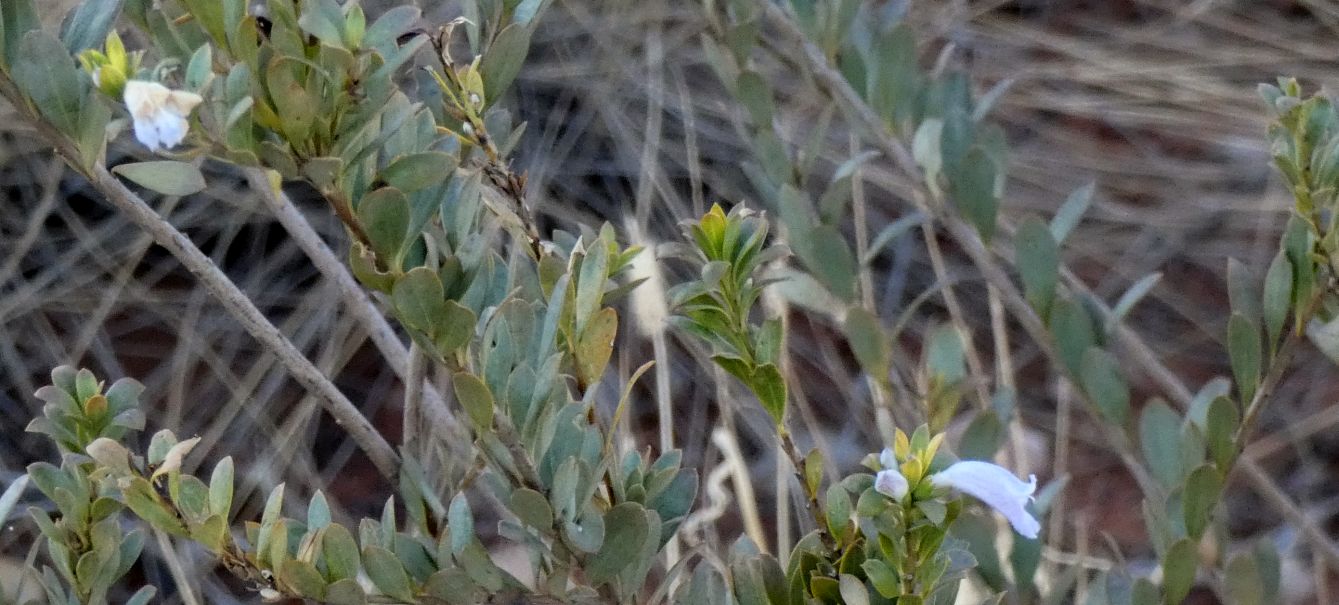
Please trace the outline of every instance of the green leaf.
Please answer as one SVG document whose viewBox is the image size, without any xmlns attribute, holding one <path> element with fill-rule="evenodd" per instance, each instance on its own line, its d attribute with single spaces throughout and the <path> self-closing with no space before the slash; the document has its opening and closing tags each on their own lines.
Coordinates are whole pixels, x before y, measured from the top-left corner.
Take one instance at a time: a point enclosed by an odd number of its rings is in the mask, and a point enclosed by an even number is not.
<svg viewBox="0 0 1339 605">
<path fill-rule="evenodd" d="M 343 175 L 344 159 L 337 157 L 316 157 L 305 160 L 301 169 L 303 174 L 318 191 L 327 192 L 336 188 L 338 179 Z"/>
<path fill-rule="evenodd" d="M 600 238 L 591 242 L 581 262 L 572 310 L 577 334 L 584 331 L 587 323 L 591 320 L 601 304 L 609 266 L 609 254 L 606 239 Z"/>
<path fill-rule="evenodd" d="M 392 291 L 392 300 L 399 315 L 399 319 L 408 327 L 430 334 L 437 319 L 444 311 L 444 293 L 442 284 L 437 274 L 427 267 L 416 267 L 397 280 Z"/>
<path fill-rule="evenodd" d="M 448 605 L 466 605 L 478 603 L 479 599 L 476 595 L 477 589 L 474 583 L 464 571 L 458 568 L 447 568 L 436 572 L 430 576 L 424 585 L 424 592 L 428 595 L 444 601 Z"/>
<path fill-rule="evenodd" d="M 1114 330 L 1117 324 L 1124 319 L 1137 303 L 1142 300 L 1161 279 L 1163 273 L 1155 272 L 1142 278 L 1130 286 L 1113 307 L 1107 327 L 1108 331 Z"/>
<path fill-rule="evenodd" d="M 1242 402 L 1250 402 L 1254 396 L 1260 377 L 1262 358 L 1260 331 L 1255 323 L 1240 313 L 1234 312 L 1228 324 L 1228 349 L 1231 365 Z"/>
<path fill-rule="evenodd" d="M 861 259 L 862 264 L 869 264 L 881 253 L 883 249 L 911 229 L 924 223 L 926 219 L 925 215 L 917 212 L 902 217 L 884 227 L 871 241 L 867 250 L 865 257 Z"/>
<path fill-rule="evenodd" d="M 823 454 L 818 448 L 812 448 L 804 458 L 804 475 L 805 487 L 808 493 L 813 494 L 817 494 L 823 478 Z"/>
<path fill-rule="evenodd" d="M 364 605 L 367 601 L 367 596 L 361 586 L 356 579 L 349 578 L 336 581 L 326 586 L 324 601 L 332 605 Z"/>
<path fill-rule="evenodd" d="M 80 5 L 68 14 L 62 26 L 61 38 L 64 42 L 69 54 L 77 55 L 84 49 L 101 47 L 121 11 L 125 0 L 84 0 Z"/>
<path fill-rule="evenodd" d="M 7 486 L 3 492 L 0 492 L 0 522 L 7 520 L 26 488 L 29 482 L 29 476 L 25 474 L 19 476 Z"/>
<path fill-rule="evenodd" d="M 458 400 L 466 411 L 477 432 L 488 432 L 492 429 L 495 406 L 494 398 L 488 387 L 482 379 L 466 372 L 457 372 L 453 378 L 453 385 Z"/>
<path fill-rule="evenodd" d="M 12 74 L 11 65 L 19 53 L 19 45 L 27 33 L 40 27 L 41 25 L 31 0 L 8 0 L 0 6 L 0 66 Z"/>
<path fill-rule="evenodd" d="M 523 523 L 546 533 L 551 531 L 554 518 L 553 510 L 544 496 L 538 492 L 528 488 L 519 488 L 512 492 L 509 502 L 509 507 Z"/>
<path fill-rule="evenodd" d="M 380 188 L 364 196 L 359 203 L 357 210 L 359 219 L 374 251 L 382 264 L 392 271 L 397 271 L 401 268 L 396 265 L 407 240 L 410 212 L 408 201 L 403 192 L 395 188 Z"/>
<path fill-rule="evenodd" d="M 611 356 L 618 325 L 618 314 L 613 308 L 605 307 L 593 315 L 582 333 L 576 345 L 575 362 L 578 379 L 585 385 L 591 385 L 598 381 L 603 374 Z"/>
<path fill-rule="evenodd" d="M 875 380 L 882 382 L 887 380 L 891 369 L 891 348 L 890 339 L 881 326 L 878 317 L 866 309 L 859 307 L 853 307 L 847 311 L 844 326 L 845 335 L 848 343 L 864 371 Z"/>
<path fill-rule="evenodd" d="M 214 40 L 216 44 L 227 47 L 228 41 L 228 32 L 239 24 L 226 21 L 225 10 L 234 8 L 226 5 L 231 3 L 218 0 L 183 0 L 195 20 Z"/>
<path fill-rule="evenodd" d="M 1229 397 L 1217 397 L 1210 405 L 1206 414 L 1204 436 L 1210 457 L 1219 468 L 1225 471 L 1229 470 L 1238 452 L 1236 435 L 1240 422 L 1240 416 L 1235 403 Z"/>
<path fill-rule="evenodd" d="M 459 492 L 453 497 L 449 506 L 447 518 L 450 530 L 450 538 L 451 552 L 458 556 L 475 540 L 474 519 L 468 500 L 463 492 Z"/>
<path fill-rule="evenodd" d="M 1190 537 L 1198 540 L 1208 525 L 1210 516 L 1219 499 L 1223 484 L 1222 474 L 1211 464 L 1204 464 L 1194 470 L 1187 479 L 1182 496 L 1183 513 L 1186 530 Z"/>
<path fill-rule="evenodd" d="M 1283 329 L 1291 303 L 1293 271 L 1291 265 L 1283 251 L 1279 251 L 1272 261 L 1266 274 L 1264 285 L 1262 310 L 1269 346 L 1271 350 L 1276 346 Z"/>
<path fill-rule="evenodd" d="M 259 558 L 262 563 L 269 562 L 277 563 L 269 559 L 272 543 L 278 539 L 287 540 L 287 535 L 279 536 L 281 532 L 275 531 L 276 525 L 280 525 L 285 488 L 285 484 L 281 483 L 274 488 L 267 499 L 262 515 L 261 521 L 257 536 L 256 549 Z"/>
<path fill-rule="evenodd" d="M 502 29 L 484 54 L 479 68 L 483 75 L 485 103 L 494 104 L 501 95 L 511 84 L 519 73 L 530 46 L 530 29 L 522 24 L 514 23 Z"/>
<path fill-rule="evenodd" d="M 456 165 L 455 156 L 439 151 L 426 151 L 406 155 L 395 158 L 380 174 L 380 178 L 390 185 L 405 193 L 410 193 L 428 188 L 441 182 L 450 176 Z"/>
<path fill-rule="evenodd" d="M 384 594 L 393 598 L 408 602 L 414 602 L 413 593 L 410 580 L 403 566 L 392 552 L 378 546 L 367 546 L 362 549 L 362 557 L 368 576 L 376 587 Z"/>
<path fill-rule="evenodd" d="M 977 413 L 964 432 L 957 448 L 960 458 L 966 460 L 992 460 L 1007 435 L 1006 428 L 997 413 L 991 410 L 982 410 Z"/>
<path fill-rule="evenodd" d="M 279 569 L 278 578 L 281 583 L 289 587 L 298 594 L 307 598 L 319 600 L 324 597 L 326 584 L 320 573 L 312 563 L 295 559 L 286 559 Z"/>
<path fill-rule="evenodd" d="M 1261 315 L 1261 298 L 1257 288 L 1256 277 L 1248 267 L 1233 257 L 1228 259 L 1227 276 L 1230 308 L 1235 313 L 1239 313 L 1254 322 L 1259 322 Z"/>
<path fill-rule="evenodd" d="M 1224 574 L 1226 583 L 1226 595 L 1231 605 L 1265 605 L 1265 593 L 1261 576 L 1257 568 L 1254 556 L 1249 552 L 1241 552 L 1232 557 L 1229 561 Z"/>
<path fill-rule="evenodd" d="M 473 311 L 454 300 L 446 300 L 441 314 L 434 321 L 432 335 L 438 354 L 445 358 L 449 358 L 454 352 L 466 344 L 474 333 L 477 320 Z"/>
<path fill-rule="evenodd" d="M 168 510 L 158 499 L 148 481 L 140 477 L 133 477 L 129 486 L 122 489 L 126 504 L 136 515 L 156 528 L 178 536 L 186 536 L 187 532 L 185 527 L 177 516 Z"/>
<path fill-rule="evenodd" d="M 829 532 L 840 539 L 851 525 L 852 504 L 848 492 L 839 484 L 833 484 L 826 491 L 824 500 L 825 506 L 825 514 Z"/>
<path fill-rule="evenodd" d="M 840 231 L 831 225 L 820 225 L 811 229 L 794 243 L 796 252 L 812 275 L 824 284 L 832 294 L 846 302 L 854 301 L 856 294 L 856 261 L 847 241 Z"/>
<path fill-rule="evenodd" d="M 596 586 L 610 582 L 625 568 L 640 563 L 639 558 L 647 541 L 653 539 L 649 534 L 649 526 L 645 510 L 639 503 L 625 502 L 615 506 L 606 513 L 604 518 L 605 536 L 599 551 L 589 559 L 586 569 L 589 581 Z"/>
<path fill-rule="evenodd" d="M 1164 601 L 1167 605 L 1179 605 L 1188 594 L 1194 583 L 1198 560 L 1198 542 L 1189 538 L 1181 538 L 1169 548 L 1162 561 Z"/>
<path fill-rule="evenodd" d="M 211 513 L 222 516 L 226 521 L 230 516 L 234 485 L 234 464 L 231 456 L 226 456 L 216 465 L 211 475 L 209 486 L 209 509 Z"/>
<path fill-rule="evenodd" d="M 854 576 L 849 574 L 841 574 L 839 579 L 840 585 L 840 592 L 843 602 L 847 605 L 870 605 L 870 596 L 863 582 Z"/>
<path fill-rule="evenodd" d="M 962 336 L 951 323 L 943 323 L 932 328 L 924 355 L 924 363 L 931 376 L 950 384 L 954 384 L 966 378 L 967 374 Z"/>
<path fill-rule="evenodd" d="M 317 121 L 317 113 L 321 103 L 296 78 L 294 64 L 281 56 L 277 56 L 270 61 L 266 73 L 266 81 L 268 86 L 269 98 L 279 119 L 282 131 L 290 146 L 297 150 L 304 149 L 310 144 L 308 140 Z"/>
<path fill-rule="evenodd" d="M 297 22 L 303 31 L 317 38 L 323 44 L 338 48 L 344 48 L 344 16 L 338 4 L 331 0 L 306 0 L 301 4 L 302 14 Z"/>
<path fill-rule="evenodd" d="M 356 579 L 360 568 L 360 555 L 358 547 L 350 531 L 342 525 L 333 524 L 328 526 L 322 536 L 321 552 L 325 562 L 329 581 L 336 582 L 346 579 Z"/>
<path fill-rule="evenodd" d="M 179 196 L 189 195 L 203 190 L 206 186 L 203 176 L 195 165 L 185 162 L 162 160 L 117 165 L 111 171 L 143 187 L 166 195 Z"/>
<path fill-rule="evenodd" d="M 744 70 L 733 84 L 735 94 L 742 106 L 747 110 L 754 125 L 763 128 L 771 128 L 772 119 L 775 109 L 775 104 L 772 91 L 766 80 L 756 72 L 749 70 Z"/>
<path fill-rule="evenodd" d="M 1059 275 L 1059 254 L 1058 247 L 1047 225 L 1037 217 L 1030 215 L 1019 224 L 1014 241 L 1016 262 L 1028 301 L 1042 318 L 1048 317 Z"/>
<path fill-rule="evenodd" d="M 1050 319 L 1049 326 L 1054 336 L 1059 355 L 1067 370 L 1074 376 L 1080 376 L 1083 357 L 1088 348 L 1096 344 L 1096 329 L 1091 315 L 1081 302 L 1063 297 L 1054 303 Z"/>
<path fill-rule="evenodd" d="M 384 52 L 394 46 L 398 38 L 413 29 L 421 16 L 421 10 L 415 6 L 405 5 L 400 5 L 388 10 L 371 25 L 367 29 L 364 41 L 367 47 L 377 49 Z"/>
<path fill-rule="evenodd" d="M 884 561 L 877 559 L 868 559 L 860 566 L 872 584 L 880 595 L 889 599 L 893 598 L 901 594 L 901 585 L 897 573 Z"/>
<path fill-rule="evenodd" d="M 331 524 L 331 512 L 326 498 L 323 492 L 318 489 L 314 494 L 308 508 L 306 524 L 308 531 L 317 530 L 327 527 Z"/>
<path fill-rule="evenodd" d="M 787 385 L 777 366 L 773 364 L 764 364 L 754 369 L 752 379 L 749 385 L 765 409 L 773 419 L 774 423 L 779 427 L 783 425 L 787 406 Z"/>
<path fill-rule="evenodd" d="M 1072 192 L 1058 210 L 1050 223 L 1050 227 L 1054 240 L 1058 243 L 1063 243 L 1069 234 L 1078 223 L 1091 205 L 1095 191 L 1095 183 L 1091 182 Z"/>
<path fill-rule="evenodd" d="M 1080 372 L 1081 384 L 1103 416 L 1117 425 L 1124 426 L 1129 414 L 1130 396 L 1128 388 L 1115 359 L 1109 352 L 1097 347 L 1090 347 L 1084 354 Z"/>
<path fill-rule="evenodd" d="M 1155 477 L 1164 485 L 1170 488 L 1179 484 L 1185 473 L 1180 464 L 1180 439 L 1179 428 L 1181 421 L 1179 415 L 1160 399 L 1154 399 L 1144 406 L 1140 419 L 1140 443 L 1144 458 Z"/>
<path fill-rule="evenodd" d="M 952 177 L 952 188 L 955 203 L 966 219 L 975 226 L 984 241 L 989 241 L 994 234 L 999 201 L 997 186 L 999 169 L 995 162 L 985 151 L 978 147 L 973 147 L 962 159 L 960 167 Z"/>
<path fill-rule="evenodd" d="M 939 179 L 943 166 L 943 158 L 941 150 L 943 126 L 943 120 L 936 118 L 927 118 L 919 125 L 913 137 L 912 151 L 914 160 L 924 170 L 926 183 L 935 191 L 939 190 Z"/>
</svg>

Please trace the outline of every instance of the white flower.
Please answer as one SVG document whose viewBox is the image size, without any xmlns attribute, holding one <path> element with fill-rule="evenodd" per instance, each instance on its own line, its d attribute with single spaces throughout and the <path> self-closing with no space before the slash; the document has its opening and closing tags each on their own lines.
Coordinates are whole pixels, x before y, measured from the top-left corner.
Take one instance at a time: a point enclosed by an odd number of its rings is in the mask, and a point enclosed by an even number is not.
<svg viewBox="0 0 1339 605">
<path fill-rule="evenodd" d="M 909 492 L 909 485 L 907 479 L 895 468 L 890 468 L 878 472 L 874 484 L 876 491 L 895 500 L 900 500 Z"/>
<path fill-rule="evenodd" d="M 899 470 L 894 451 L 886 447 L 881 453 L 879 458 L 880 466 L 884 469 L 877 473 L 874 486 L 878 492 L 895 500 L 901 500 L 909 491 L 909 483 Z"/>
<path fill-rule="evenodd" d="M 977 498 L 1003 515 L 1020 535 L 1036 540 L 1041 524 L 1025 508 L 1036 489 L 1036 477 L 1032 474 L 1027 482 L 1022 481 L 1005 468 L 991 463 L 969 460 L 956 463 L 929 478 L 938 487 L 952 488 Z"/>
<path fill-rule="evenodd" d="M 191 111 L 204 100 L 197 94 L 185 91 L 175 91 L 155 82 L 131 80 L 125 83 L 124 100 L 133 118 L 133 128 L 136 138 L 152 151 L 170 148 L 180 143 L 184 138 L 189 128 L 187 119 Z"/>
</svg>

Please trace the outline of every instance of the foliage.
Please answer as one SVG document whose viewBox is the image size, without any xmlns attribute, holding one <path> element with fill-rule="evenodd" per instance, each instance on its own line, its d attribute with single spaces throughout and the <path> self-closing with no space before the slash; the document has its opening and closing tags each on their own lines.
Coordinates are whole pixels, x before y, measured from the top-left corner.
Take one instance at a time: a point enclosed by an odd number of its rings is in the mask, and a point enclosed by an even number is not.
<svg viewBox="0 0 1339 605">
<path fill-rule="evenodd" d="M 778 222 L 741 204 L 687 221 L 674 251 L 697 275 L 668 293 L 677 329 L 709 345 L 713 361 L 749 390 L 774 424 L 779 449 L 792 463 L 813 528 L 782 560 L 742 540 L 725 557 L 701 553 L 691 571 L 670 559 L 700 484 L 677 450 L 646 452 L 614 442 L 615 417 L 603 419 L 594 403 L 618 341 L 618 299 L 640 283 L 626 275 L 640 247 L 622 245 L 613 227 L 543 234 L 530 213 L 525 175 L 512 170 L 509 157 L 523 132 L 503 106 L 547 1 L 465 2 L 465 16 L 425 32 L 417 8 L 399 6 L 370 21 L 358 2 L 269 0 L 264 17 L 242 0 L 86 0 L 72 10 L 58 35 L 41 28 L 31 0 L 0 5 L 0 90 L 68 162 L 111 197 L 138 198 L 108 174 L 165 195 L 189 195 L 204 188 L 203 158 L 254 171 L 276 192 L 284 180 L 301 180 L 320 193 L 350 235 L 348 267 L 444 376 L 471 432 L 468 464 L 442 463 L 406 442 L 392 477 L 398 488 L 379 517 L 341 525 L 322 492 L 313 494 L 300 517 L 282 483 L 270 493 L 259 519 L 234 519 L 234 462 L 224 456 L 204 480 L 185 462 L 198 440 L 160 429 L 141 453 L 129 437 L 145 427 L 137 383 L 123 378 L 105 391 L 90 371 L 59 367 L 38 395 L 47 405 L 28 430 L 47 435 L 61 453 L 60 465 L 35 462 L 26 475 L 56 510 L 29 509 L 46 542 L 42 587 L 52 603 L 101 603 L 136 563 L 148 530 L 197 544 L 264 600 L 299 598 L 332 603 L 480 603 L 532 596 L 567 603 L 639 603 L 652 593 L 669 602 L 764 605 L 953 603 L 968 575 L 1017 602 L 1061 602 L 1074 582 L 1037 583 L 1042 544 L 1017 536 L 1005 547 L 993 520 L 976 512 L 959 490 L 1005 512 L 988 486 L 940 481 L 956 461 L 943 432 L 966 399 L 975 405 L 959 454 L 993 460 L 1015 415 L 1011 382 L 985 376 L 950 285 L 942 283 L 949 321 L 924 328 L 924 347 L 913 372 L 899 366 L 904 322 L 873 309 L 868 274 L 884 247 L 918 226 L 934 257 L 941 230 L 963 248 L 1060 376 L 1073 384 L 1140 486 L 1147 530 L 1162 567 L 1158 579 L 1119 568 L 1097 576 L 1088 603 L 1180 603 L 1205 568 L 1219 590 L 1244 603 L 1275 598 L 1278 561 L 1265 549 L 1198 560 L 1205 549 L 1223 548 L 1220 495 L 1301 337 L 1339 361 L 1339 297 L 1332 288 L 1339 245 L 1339 117 L 1324 96 L 1305 97 L 1292 79 L 1260 89 L 1277 121 L 1268 134 L 1297 206 L 1260 288 L 1240 266 L 1228 269 L 1233 310 L 1224 336 L 1234 380 L 1208 383 L 1183 410 L 1158 399 L 1135 403 L 1118 340 L 1122 320 L 1159 279 L 1147 276 L 1109 306 L 1063 272 L 1065 242 L 1092 199 L 1092 188 L 1077 190 L 1052 220 L 1001 216 L 1007 149 L 1003 129 L 986 119 L 998 93 L 975 97 L 966 72 L 922 68 L 913 28 L 877 2 L 706 3 L 714 28 L 701 40 L 712 69 L 735 98 L 752 157 L 742 168 Z M 796 446 L 787 411 L 799 386 L 787 372 L 786 316 L 757 304 L 778 282 L 793 286 L 785 299 L 830 320 L 864 373 L 890 450 L 864 460 L 869 470 L 824 483 L 825 452 Z M 793 145 L 778 127 L 776 92 L 757 65 L 776 46 L 759 44 L 766 27 L 793 36 L 818 88 L 833 101 L 806 140 Z M 910 184 L 914 212 L 867 237 L 859 167 L 873 161 L 897 162 Z M 140 130 L 163 111 L 189 123 L 189 135 L 163 158 L 107 167 L 106 145 L 123 129 Z M 495 565 L 478 525 L 497 516 L 498 537 L 525 550 L 534 579 L 518 579 Z M 851 128 L 852 156 L 826 173 L 813 159 L 839 112 Z M 143 82 L 169 85 L 147 114 L 129 104 L 127 89 Z M 910 407 L 921 426 L 908 435 L 891 424 L 894 406 Z M 130 22 L 149 47 L 129 52 L 113 25 Z M 1055 478 L 1026 514 L 1043 514 L 1065 478 Z M 485 499 L 498 505 L 487 517 L 473 511 Z M 156 588 L 143 587 L 131 602 L 148 602 Z"/>
</svg>

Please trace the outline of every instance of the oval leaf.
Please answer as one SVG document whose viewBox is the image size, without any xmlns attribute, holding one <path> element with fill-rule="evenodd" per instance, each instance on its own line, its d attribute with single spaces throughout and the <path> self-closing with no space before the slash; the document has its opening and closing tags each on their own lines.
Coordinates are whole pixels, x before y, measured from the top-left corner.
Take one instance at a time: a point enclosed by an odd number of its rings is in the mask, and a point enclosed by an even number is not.
<svg viewBox="0 0 1339 605">
<path fill-rule="evenodd" d="M 184 162 L 162 160 L 118 165 L 112 169 L 113 172 L 143 187 L 166 195 L 183 196 L 199 192 L 207 186 L 200 171 L 195 165 Z"/>
</svg>

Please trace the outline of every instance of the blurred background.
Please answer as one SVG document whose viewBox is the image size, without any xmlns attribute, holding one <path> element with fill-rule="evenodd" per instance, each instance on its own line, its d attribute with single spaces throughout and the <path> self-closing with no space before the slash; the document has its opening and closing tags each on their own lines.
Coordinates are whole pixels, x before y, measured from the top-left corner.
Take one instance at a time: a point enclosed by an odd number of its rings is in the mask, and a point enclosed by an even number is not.
<svg viewBox="0 0 1339 605">
<path fill-rule="evenodd" d="M 1095 182 L 1095 204 L 1066 245 L 1064 261 L 1106 301 L 1155 271 L 1164 277 L 1127 320 L 1188 386 L 1229 374 L 1222 338 L 1229 311 L 1224 272 L 1230 257 L 1263 275 L 1292 202 L 1270 165 L 1265 112 L 1255 85 L 1296 75 L 1308 90 L 1332 86 L 1339 74 L 1339 3 L 1332 0 L 942 0 L 909 4 L 922 64 L 945 61 L 970 73 L 978 95 L 1006 82 L 993 115 L 1005 127 L 1011 151 L 1004 215 L 1049 217 L 1074 189 Z M 320 408 L 181 266 L 67 170 L 5 106 L 0 111 L 0 484 L 9 484 L 29 462 L 53 457 L 51 445 L 22 429 L 41 408 L 33 394 L 56 364 L 87 366 L 104 378 L 134 377 L 146 385 L 147 435 L 162 427 L 203 438 L 190 463 L 232 455 L 238 460 L 240 517 L 257 516 L 270 487 L 286 481 L 291 494 L 324 489 L 344 521 L 378 510 L 390 488 Z M 546 229 L 610 223 L 652 245 L 677 237 L 678 221 L 700 214 L 714 202 L 760 204 L 740 165 L 752 160 L 738 107 L 704 61 L 701 39 L 709 29 L 700 3 L 669 0 L 557 0 L 544 15 L 527 63 L 511 94 L 514 119 L 528 124 L 513 165 L 529 175 L 529 195 Z M 337 296 L 235 170 L 206 162 L 209 189 L 186 199 L 159 197 L 150 202 L 208 253 L 387 435 L 398 435 L 402 387 Z M 1136 488 L 1087 416 L 1069 411 L 1073 399 L 1020 331 L 1012 360 L 1022 424 L 1012 464 L 1046 482 L 1064 473 L 1071 478 L 1049 523 L 1047 560 L 1101 567 L 1122 558 L 1135 567 L 1151 560 Z M 1298 357 L 1246 454 L 1269 472 L 1274 485 L 1328 535 L 1339 541 L 1339 385 L 1332 362 L 1311 349 Z M 769 422 L 726 381 L 701 380 L 713 372 L 704 351 L 670 333 L 668 362 L 676 444 L 706 481 L 732 455 L 746 464 L 765 537 L 776 545 L 776 461 Z M 832 472 L 852 472 L 863 455 L 882 448 L 859 367 L 831 319 L 793 307 L 788 315 L 802 447 L 820 443 L 832 452 Z M 1286 603 L 1331 603 L 1338 580 L 1281 513 L 1238 476 L 1226 492 L 1231 541 L 1271 540 L 1282 556 Z M 947 317 L 939 296 L 908 306 L 936 281 L 918 229 L 892 241 L 875 261 L 876 306 L 885 318 L 910 310 L 899 350 L 915 359 L 926 331 Z M 778 92 L 779 131 L 802 145 L 829 102 L 814 95 L 803 69 L 779 61 L 760 65 Z M 947 266 L 982 351 L 990 350 L 990 314 L 981 278 L 946 240 Z M 911 206 L 897 196 L 896 172 L 876 158 L 863 167 L 871 233 L 905 215 Z M 612 408 L 629 374 L 653 355 L 653 344 L 629 307 L 602 406 Z M 747 528 L 738 504 L 720 504 L 716 491 L 737 499 L 737 490 L 717 476 L 722 490 L 703 489 L 697 508 L 716 509 L 689 540 L 728 545 Z M 0 578 L 10 585 L 36 533 L 25 517 L 0 527 Z M 634 393 L 629 438 L 642 448 L 656 443 L 655 381 L 647 377 Z M 201 552 L 184 551 L 209 604 L 246 600 Z M 343 230 L 312 193 L 294 185 L 287 191 L 339 253 L 348 244 Z M 845 126 L 836 123 L 820 146 L 819 163 L 834 168 L 854 155 Z M 160 585 L 161 602 L 176 603 L 167 572 L 151 544 L 142 563 L 143 580 Z M 421 1 L 427 24 L 443 23 L 459 13 L 453 2 Z M 665 283 L 682 282 L 681 266 L 667 261 Z M 1137 402 L 1157 391 L 1133 375 Z M 143 153 L 124 137 L 109 155 Z M 55 19 L 73 2 L 43 0 Z M 391 0 L 366 0 L 369 13 L 378 14 Z M 713 442 L 713 430 L 724 425 L 733 438 Z M 1192 603 L 1217 603 L 1208 592 L 1195 592 Z"/>
</svg>

